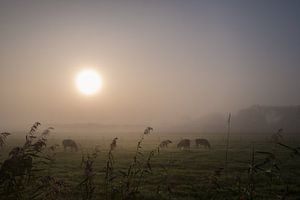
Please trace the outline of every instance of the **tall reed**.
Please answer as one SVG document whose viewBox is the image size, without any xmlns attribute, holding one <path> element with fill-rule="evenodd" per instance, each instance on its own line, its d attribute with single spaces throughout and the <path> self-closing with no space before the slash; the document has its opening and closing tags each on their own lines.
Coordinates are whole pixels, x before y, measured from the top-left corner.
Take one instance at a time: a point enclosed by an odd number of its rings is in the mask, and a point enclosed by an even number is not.
<svg viewBox="0 0 300 200">
<path fill-rule="evenodd" d="M 230 138 L 231 126 L 231 113 L 229 113 L 227 124 L 227 133 L 226 144 L 226 148 L 225 163 L 225 171 L 227 177 L 228 174 L 228 159 L 229 143 Z"/>
</svg>

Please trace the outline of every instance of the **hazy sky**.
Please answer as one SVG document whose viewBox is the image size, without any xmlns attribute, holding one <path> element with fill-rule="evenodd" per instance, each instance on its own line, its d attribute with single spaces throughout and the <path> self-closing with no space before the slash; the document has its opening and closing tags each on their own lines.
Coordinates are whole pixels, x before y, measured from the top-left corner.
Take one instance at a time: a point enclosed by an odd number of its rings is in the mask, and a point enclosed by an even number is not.
<svg viewBox="0 0 300 200">
<path fill-rule="evenodd" d="M 156 126 L 163 124 L 172 125 L 185 122 L 212 112 L 225 113 L 255 104 L 272 105 L 294 105 L 300 103 L 300 1 L 295 0 L 237 1 L 187 0 L 107 1 L 67 0 L 31 1 L 0 0 L 0 128 L 29 124 L 35 121 L 51 123 L 92 122 L 111 124 L 149 124 Z M 103 90 L 95 96 L 87 97 L 79 93 L 74 84 L 74 77 L 84 66 L 91 66 L 98 70 L 103 78 Z"/>
</svg>

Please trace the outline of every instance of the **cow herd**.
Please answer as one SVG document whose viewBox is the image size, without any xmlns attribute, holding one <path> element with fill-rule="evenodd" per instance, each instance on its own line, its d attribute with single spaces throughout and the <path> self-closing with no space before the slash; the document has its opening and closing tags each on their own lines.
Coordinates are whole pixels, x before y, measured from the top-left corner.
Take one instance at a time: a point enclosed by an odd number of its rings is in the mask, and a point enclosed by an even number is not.
<svg viewBox="0 0 300 200">
<path fill-rule="evenodd" d="M 68 147 L 71 151 L 78 151 L 78 147 L 75 141 L 70 139 L 66 139 L 62 141 L 62 144 L 65 151 L 66 151 Z M 199 138 L 197 139 L 195 139 L 195 145 L 197 148 L 201 148 L 199 147 L 202 146 L 206 149 L 211 149 L 211 146 L 208 140 L 207 139 Z M 189 150 L 191 147 L 191 140 L 189 139 L 183 139 L 177 144 L 177 148 L 183 150 Z M 168 145 L 172 143 L 172 141 L 170 140 L 165 140 L 160 143 L 159 148 L 168 148 Z M 118 138 L 115 138 L 111 144 L 111 148 L 112 150 L 116 148 L 117 147 L 117 143 L 116 143 Z"/>
</svg>

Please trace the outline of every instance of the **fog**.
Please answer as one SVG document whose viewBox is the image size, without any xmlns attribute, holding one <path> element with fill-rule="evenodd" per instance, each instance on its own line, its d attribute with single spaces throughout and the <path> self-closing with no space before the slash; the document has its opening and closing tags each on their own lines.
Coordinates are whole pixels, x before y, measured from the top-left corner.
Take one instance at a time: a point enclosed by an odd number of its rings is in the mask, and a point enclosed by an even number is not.
<svg viewBox="0 0 300 200">
<path fill-rule="evenodd" d="M 213 113 L 227 114 L 256 104 L 277 106 L 282 105 L 298 105 L 300 100 L 299 58 L 300 46 L 300 5 L 298 1 L 266 1 L 203 1 L 55 1 L 9 1 L 0 1 L 0 129 L 23 129 L 38 121 L 47 124 L 93 123 L 107 125 L 173 127 L 191 122 Z M 90 66 L 99 71 L 103 79 L 103 89 L 95 96 L 85 96 L 79 93 L 74 83 L 74 78 L 80 69 Z"/>
</svg>

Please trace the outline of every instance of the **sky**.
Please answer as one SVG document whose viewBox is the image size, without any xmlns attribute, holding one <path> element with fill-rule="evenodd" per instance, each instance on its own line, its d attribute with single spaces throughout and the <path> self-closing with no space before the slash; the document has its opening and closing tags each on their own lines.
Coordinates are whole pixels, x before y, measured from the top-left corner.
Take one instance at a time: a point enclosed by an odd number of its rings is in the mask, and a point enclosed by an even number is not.
<svg viewBox="0 0 300 200">
<path fill-rule="evenodd" d="M 253 105 L 297 105 L 300 101 L 300 66 L 300 2 L 296 0 L 268 0 L 264 1 L 222 0 L 162 0 L 110 1 L 72 0 L 31 1 L 0 0 L 0 129 L 26 126 L 36 121 L 47 123 L 145 124 L 155 126 L 180 124 L 211 113 L 229 113 Z M 100 73 L 103 80 L 103 87 L 100 93 L 93 96 L 82 95 L 75 86 L 74 79 L 79 70 L 91 67 Z"/>
</svg>

